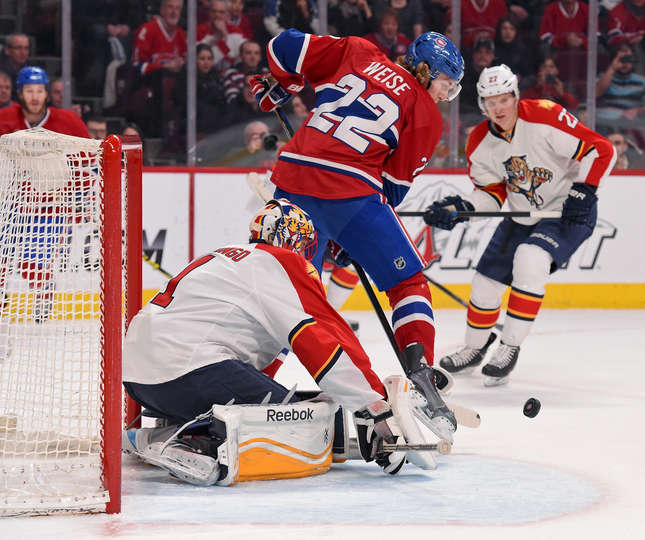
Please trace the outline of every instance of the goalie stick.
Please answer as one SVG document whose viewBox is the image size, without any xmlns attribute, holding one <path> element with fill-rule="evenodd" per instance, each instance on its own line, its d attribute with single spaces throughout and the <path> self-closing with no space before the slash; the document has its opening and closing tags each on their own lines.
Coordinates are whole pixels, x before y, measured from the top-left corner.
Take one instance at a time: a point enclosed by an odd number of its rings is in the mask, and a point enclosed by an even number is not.
<svg viewBox="0 0 645 540">
<path fill-rule="evenodd" d="M 391 452 L 401 451 L 405 452 L 410 451 L 425 451 L 436 452 L 440 454 L 446 455 L 451 453 L 452 447 L 451 443 L 446 440 L 441 440 L 437 443 L 413 444 L 399 444 L 381 443 L 378 448 L 378 451 Z M 364 460 L 360 453 L 358 440 L 354 438 L 350 438 L 348 441 L 347 459 L 352 460 Z"/>
<path fill-rule="evenodd" d="M 174 277 L 173 275 L 162 268 L 159 264 L 155 262 L 144 252 L 142 252 L 142 257 L 144 261 L 148 263 L 151 267 L 158 271 L 166 277 L 170 279 Z"/>
</svg>

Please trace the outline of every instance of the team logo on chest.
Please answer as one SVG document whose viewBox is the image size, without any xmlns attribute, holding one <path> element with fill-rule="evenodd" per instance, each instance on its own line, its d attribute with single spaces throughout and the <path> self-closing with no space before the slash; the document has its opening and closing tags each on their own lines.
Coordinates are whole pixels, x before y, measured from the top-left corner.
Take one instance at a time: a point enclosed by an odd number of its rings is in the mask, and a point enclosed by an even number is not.
<svg viewBox="0 0 645 540">
<path fill-rule="evenodd" d="M 512 156 L 503 162 L 507 175 L 505 179 L 509 190 L 515 193 L 519 193 L 525 196 L 531 205 L 538 209 L 543 205 L 543 198 L 537 193 L 537 189 L 543 184 L 552 180 L 554 174 L 549 169 L 538 167 L 530 168 L 526 161 L 526 155 L 522 156 Z"/>
</svg>

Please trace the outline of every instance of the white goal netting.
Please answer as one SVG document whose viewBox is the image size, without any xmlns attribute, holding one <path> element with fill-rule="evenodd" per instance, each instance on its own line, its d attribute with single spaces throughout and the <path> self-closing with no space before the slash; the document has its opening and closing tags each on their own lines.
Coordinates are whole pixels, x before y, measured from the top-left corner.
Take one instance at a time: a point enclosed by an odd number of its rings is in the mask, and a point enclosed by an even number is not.
<svg viewBox="0 0 645 540">
<path fill-rule="evenodd" d="M 104 323 L 101 286 L 104 272 L 103 224 L 103 159 L 101 141 L 71 137 L 34 129 L 0 137 L 0 514 L 39 513 L 103 510 L 108 499 L 104 480 L 103 451 Z"/>
</svg>

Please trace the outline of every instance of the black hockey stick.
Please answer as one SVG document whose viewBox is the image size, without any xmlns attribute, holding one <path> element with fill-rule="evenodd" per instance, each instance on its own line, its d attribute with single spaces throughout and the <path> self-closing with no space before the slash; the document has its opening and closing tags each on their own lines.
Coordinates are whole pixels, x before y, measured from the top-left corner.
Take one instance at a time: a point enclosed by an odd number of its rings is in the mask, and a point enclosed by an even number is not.
<svg viewBox="0 0 645 540">
<path fill-rule="evenodd" d="M 542 211 L 538 210 L 536 211 L 461 211 L 453 212 L 454 217 L 461 217 L 465 218 L 478 217 L 493 217 L 542 218 L 561 218 L 561 211 Z M 423 217 L 426 212 L 424 211 L 402 211 L 396 213 L 402 217 Z"/>
</svg>

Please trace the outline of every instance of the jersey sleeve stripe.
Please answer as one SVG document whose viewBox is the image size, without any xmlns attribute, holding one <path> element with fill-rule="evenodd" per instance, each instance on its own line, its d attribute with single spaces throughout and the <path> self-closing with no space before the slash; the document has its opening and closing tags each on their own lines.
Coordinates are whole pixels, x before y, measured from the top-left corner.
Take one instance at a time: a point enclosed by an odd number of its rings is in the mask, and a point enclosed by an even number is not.
<svg viewBox="0 0 645 540">
<path fill-rule="evenodd" d="M 314 379 L 318 384 L 322 378 L 331 370 L 338 360 L 343 352 L 342 346 L 338 345 L 329 357 L 323 364 L 320 368 L 313 376 Z"/>
<path fill-rule="evenodd" d="M 303 44 L 297 61 L 296 68 L 296 73 L 302 73 L 302 66 L 308 49 L 311 36 L 309 34 L 305 34 Z"/>
<path fill-rule="evenodd" d="M 292 75 L 296 73 L 300 73 L 299 68 L 301 69 L 309 42 L 309 36 L 293 29 L 288 29 L 270 40 L 267 46 L 270 58 L 275 67 L 287 74 Z"/>
<path fill-rule="evenodd" d="M 293 350 L 293 342 L 304 329 L 309 326 L 317 323 L 313 318 L 309 318 L 304 320 L 300 322 L 293 328 L 289 334 L 288 338 Z"/>
<path fill-rule="evenodd" d="M 505 199 L 506 189 L 504 181 L 499 183 L 486 186 L 476 186 L 476 189 L 480 190 L 488 195 L 493 198 L 500 208 L 503 206 Z"/>
</svg>

